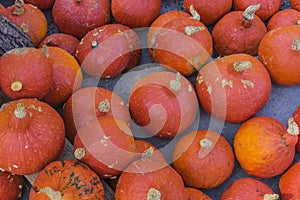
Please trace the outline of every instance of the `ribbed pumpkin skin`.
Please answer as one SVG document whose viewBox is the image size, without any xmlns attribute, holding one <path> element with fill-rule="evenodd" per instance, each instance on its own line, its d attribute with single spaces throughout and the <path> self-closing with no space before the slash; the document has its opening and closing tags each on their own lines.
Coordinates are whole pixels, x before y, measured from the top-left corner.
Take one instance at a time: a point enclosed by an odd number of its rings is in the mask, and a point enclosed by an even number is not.
<svg viewBox="0 0 300 200">
<path fill-rule="evenodd" d="M 3 200 L 17 200 L 19 196 L 20 197 L 23 185 L 22 177 L 18 175 L 13 175 L 9 172 L 4 172 L 0 171 L 0 186 L 1 184 L 0 191 L 0 199 Z"/>
<path fill-rule="evenodd" d="M 296 162 L 280 177 L 279 186 L 281 197 L 282 200 L 298 200 L 300 197 L 300 191 L 299 187 L 300 181 L 300 162 Z"/>
<path fill-rule="evenodd" d="M 32 186 L 30 193 L 29 200 L 48 200 L 50 199 L 42 189 L 48 187 L 55 191 L 59 192 L 63 195 L 63 199 L 85 200 L 87 199 L 100 200 L 104 200 L 104 189 L 102 183 L 100 179 L 95 172 L 91 170 L 88 166 L 78 161 L 74 160 L 66 160 L 62 161 L 55 161 L 46 166 L 39 174 Z"/>
</svg>

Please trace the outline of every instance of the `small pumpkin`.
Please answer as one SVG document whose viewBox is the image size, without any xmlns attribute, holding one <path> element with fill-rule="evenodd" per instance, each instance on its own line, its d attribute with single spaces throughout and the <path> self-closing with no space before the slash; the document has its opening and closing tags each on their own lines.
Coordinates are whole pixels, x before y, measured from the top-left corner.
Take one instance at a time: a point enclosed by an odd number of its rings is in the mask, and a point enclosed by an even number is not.
<svg viewBox="0 0 300 200">
<path fill-rule="evenodd" d="M 233 0 L 233 6 L 234 10 L 244 10 L 249 6 L 253 5 L 260 4 L 260 8 L 261 9 L 257 10 L 256 15 L 260 17 L 263 21 L 266 21 L 272 16 L 280 9 L 282 4 L 282 0 Z"/>
<path fill-rule="evenodd" d="M 263 22 L 258 16 L 253 13 L 260 8 L 259 4 L 256 5 L 250 6 L 244 11 L 234 11 L 230 12 L 225 15 L 217 22 L 213 28 L 212 34 L 214 46 L 214 51 L 215 49 L 217 55 L 222 56 L 240 53 L 244 53 L 249 54 L 254 56 L 257 55 L 257 52 L 260 41 L 267 32 L 267 28 Z"/>
<path fill-rule="evenodd" d="M 196 94 L 190 82 L 184 77 L 178 73 L 163 71 L 165 72 L 157 72 L 151 73 L 143 77 L 136 82 L 131 90 L 129 97 L 129 108 L 131 115 L 137 124 L 150 133 L 159 137 L 168 138 L 173 137 L 187 130 L 193 123 L 195 121 L 198 110 L 198 103 Z"/>
<path fill-rule="evenodd" d="M 0 145 L 0 167 L 6 171 L 21 175 L 36 173 L 60 155 L 63 150 L 65 138 L 64 123 L 57 111 L 47 104 L 38 100 L 29 98 L 27 99 L 23 99 L 11 101 L 3 106 L 0 111 L 0 138 L 1 136 Z M 13 156 L 7 156 L 9 155 L 15 155 Z"/>
<path fill-rule="evenodd" d="M 43 39 L 39 45 L 39 49 L 40 48 L 44 45 L 49 46 L 55 46 L 61 48 L 65 50 L 73 56 L 75 55 L 77 47 L 80 41 L 75 37 L 69 34 L 61 33 L 56 33 L 52 34 Z"/>
<path fill-rule="evenodd" d="M 218 133 L 213 131 L 203 130 L 196 130 L 198 131 L 193 131 L 182 137 L 176 144 L 174 149 L 172 158 L 173 162 L 173 166 L 177 172 L 181 175 L 184 181 L 185 185 L 196 188 L 211 189 L 216 187 L 220 185 L 231 176 L 234 166 L 234 156 L 233 151 L 230 145 L 227 141 L 222 135 Z"/>
<path fill-rule="evenodd" d="M 295 153 L 295 147 L 298 140 L 297 131 L 292 120 L 289 120 L 289 128 L 288 128 L 280 122 L 271 117 L 265 116 L 257 116 L 243 123 L 238 130 L 234 138 L 234 147 L 236 158 L 243 169 L 249 174 L 255 177 L 262 178 L 270 178 L 282 173 L 292 164 Z"/>
<path fill-rule="evenodd" d="M 273 15 L 268 22 L 267 27 L 269 31 L 286 25 L 300 25 L 300 12 L 294 9 L 286 9 L 278 12 Z"/>
<path fill-rule="evenodd" d="M 63 110 L 63 116 L 65 124 L 66 130 L 66 135 L 69 140 L 73 143 L 75 135 L 76 135 L 78 130 L 89 122 L 99 117 L 115 117 L 123 121 L 130 126 L 131 122 L 131 118 L 129 112 L 129 110 L 124 101 L 116 94 L 109 90 L 99 87 L 88 87 L 80 89 L 71 95 L 70 97 L 64 105 Z"/>
<path fill-rule="evenodd" d="M 273 81 L 278 84 L 290 86 L 293 85 L 300 84 L 300 69 L 298 65 L 300 57 L 300 40 L 299 42 L 300 34 L 300 26 L 296 25 L 287 25 L 274 30 L 267 33 L 263 38 L 259 46 L 258 53 L 259 60 L 265 65 L 269 72 Z M 280 54 L 277 53 L 280 52 Z"/>
<path fill-rule="evenodd" d="M 13 173 L 0 171 L 0 186 L 1 184 L 0 191 L 0 196 L 1 200 L 16 200 L 21 197 L 22 189 L 23 185 L 22 176 L 11 174 Z"/>
<path fill-rule="evenodd" d="M 197 189 L 190 187 L 186 187 L 185 189 L 187 196 L 187 200 L 212 200 L 211 198 L 201 191 Z"/>
<path fill-rule="evenodd" d="M 279 199 L 279 195 L 278 194 L 274 194 L 273 190 L 267 185 L 264 183 L 254 178 L 246 177 L 248 178 L 240 178 L 233 181 L 224 191 L 221 196 L 220 200 L 232 200 L 236 199 L 243 200 L 255 199 L 259 200 L 275 200 Z"/>
<path fill-rule="evenodd" d="M 245 54 L 235 54 L 217 59 L 207 64 L 200 70 L 196 79 L 196 91 L 201 104 L 204 109 L 213 116 L 231 123 L 239 123 L 244 121 L 251 117 L 265 106 L 270 96 L 271 90 L 271 81 L 270 76 L 262 63 L 252 56 Z"/>
<path fill-rule="evenodd" d="M 95 28 L 106 24 L 110 21 L 111 17 L 110 4 L 109 0 L 93 0 L 89 1 L 79 0 L 55 0 L 52 10 L 52 14 L 54 22 L 58 29 L 63 33 L 71 34 L 79 39 L 83 37 L 87 32 Z"/>
<path fill-rule="evenodd" d="M 279 187 L 281 196 L 281 200 L 296 200 L 300 198 L 300 192 L 299 188 L 300 180 L 300 162 L 295 162 L 280 178 L 279 183 Z"/>
<path fill-rule="evenodd" d="M 42 98 L 49 92 L 52 85 L 53 79 L 53 69 L 47 56 L 46 57 L 46 52 L 41 49 L 29 48 L 23 47 L 25 48 L 19 48 L 13 49 L 5 53 L 0 59 L 0 86 L 2 90 L 6 96 L 12 99 L 29 98 Z"/>
<path fill-rule="evenodd" d="M 56 47 L 43 47 L 47 48 L 48 58 L 50 60 L 53 71 L 53 82 L 50 91 L 41 99 L 53 107 L 57 107 L 63 104 L 71 96 L 73 92 L 78 90 L 81 86 L 83 77 L 82 78 L 82 73 L 79 65 L 76 59 L 72 56 L 66 51 L 60 48 Z"/>
<path fill-rule="evenodd" d="M 192 0 L 184 0 L 184 7 L 186 11 L 190 11 L 190 6 L 193 6 L 195 10 L 199 13 L 200 17 L 200 21 L 206 25 L 211 25 L 218 21 L 221 17 L 230 11 L 232 6 L 232 0 L 218 0 L 212 1 L 206 0 L 202 1 Z"/>
<path fill-rule="evenodd" d="M 293 117 L 292 115 L 294 122 L 295 120 L 295 122 L 297 125 L 299 129 L 300 125 L 300 106 L 298 106 L 296 110 L 293 112 Z M 296 146 L 296 150 L 299 154 L 300 152 L 300 134 L 298 137 L 298 142 Z"/>
<path fill-rule="evenodd" d="M 74 153 L 75 157 L 88 165 L 102 178 L 109 178 L 113 179 L 120 174 L 123 169 L 135 158 L 135 143 L 130 129 L 126 123 L 116 118 L 111 117 L 109 118 L 100 118 L 93 120 L 89 123 L 79 129 L 78 133 L 75 137 L 74 142 Z"/>
<path fill-rule="evenodd" d="M 112 0 L 112 6 L 111 4 L 112 14 L 116 21 L 124 25 L 134 28 L 146 27 L 150 26 L 153 21 L 159 16 L 161 9 L 161 0 L 149 0 L 145 1 L 133 0 Z"/>
<path fill-rule="evenodd" d="M 290 0 L 290 4 L 291 8 L 295 9 L 299 11 L 300 11 L 300 2 L 297 0 Z"/>
<path fill-rule="evenodd" d="M 52 8 L 53 4 L 54 4 L 55 0 L 41 0 L 43 1 L 39 0 L 24 0 L 25 2 L 26 3 L 31 4 L 38 7 L 38 8 L 42 10 L 46 10 Z"/>
<path fill-rule="evenodd" d="M 42 11 L 38 8 L 30 4 L 26 4 L 25 5 L 24 0 L 15 0 L 15 4 L 7 8 L 7 13 L 6 17 L 22 29 L 25 33 L 29 35 L 33 42 L 36 47 L 40 42 L 40 41 L 44 39 L 47 33 L 47 28 L 48 26 L 46 18 Z"/>
<path fill-rule="evenodd" d="M 65 160 L 63 161 L 54 161 L 45 167 L 38 175 L 31 188 L 30 193 L 29 200 L 34 200 L 49 199 L 53 200 L 68 199 L 73 199 L 80 200 L 91 199 L 104 200 L 104 189 L 102 183 L 100 179 L 95 172 L 91 170 L 88 166 L 78 161 L 74 160 Z"/>
</svg>

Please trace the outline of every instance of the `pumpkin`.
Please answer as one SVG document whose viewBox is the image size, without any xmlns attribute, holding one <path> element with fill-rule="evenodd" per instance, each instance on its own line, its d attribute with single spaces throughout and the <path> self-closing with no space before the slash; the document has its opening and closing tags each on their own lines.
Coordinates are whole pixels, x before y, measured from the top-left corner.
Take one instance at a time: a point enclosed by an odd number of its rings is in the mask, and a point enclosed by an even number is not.
<svg viewBox="0 0 300 200">
<path fill-rule="evenodd" d="M 232 0 L 219 0 L 211 1 L 207 0 L 203 1 L 191 0 L 184 0 L 184 7 L 186 11 L 190 11 L 190 6 L 193 6 L 195 10 L 199 13 L 200 17 L 200 21 L 204 23 L 206 25 L 211 25 L 218 21 L 221 17 L 230 11 L 232 6 Z"/>
<path fill-rule="evenodd" d="M 14 100 L 2 106 L 0 113 L 0 159 L 0 167 L 6 171 L 21 175 L 36 173 L 52 161 L 58 157 L 63 150 L 65 134 L 63 121 L 57 111 L 47 104 L 38 100 L 37 99 L 26 99 Z M 9 157 L 6 155 L 14 155 Z"/>
<path fill-rule="evenodd" d="M 268 22 L 267 26 L 268 30 L 270 30 L 281 27 L 287 25 L 300 25 L 300 12 L 294 9 L 286 9 L 278 12 L 273 15 Z"/>
<path fill-rule="evenodd" d="M 88 165 L 102 178 L 109 178 L 113 179 L 120 174 L 123 169 L 134 159 L 135 155 L 135 145 L 131 130 L 130 129 L 125 122 L 113 117 L 107 118 L 100 118 L 93 120 L 89 123 L 79 129 L 78 133 L 75 137 L 74 142 L 74 153 L 75 157 Z"/>
<path fill-rule="evenodd" d="M 0 191 L 0 196 L 1 200 L 16 200 L 21 197 L 21 195 L 23 184 L 22 177 L 18 175 L 15 175 L 9 172 L 6 172 L 0 171 L 0 186 L 1 184 Z"/>
<path fill-rule="evenodd" d="M 2 90 L 6 96 L 12 99 L 27 98 L 41 98 L 45 96 L 49 91 L 52 85 L 53 79 L 53 70 L 49 61 L 49 60 L 45 54 L 46 52 L 40 49 L 30 48 L 23 47 L 25 48 L 19 48 L 13 49 L 5 53 L 0 59 L 0 86 Z"/>
<path fill-rule="evenodd" d="M 63 161 L 55 161 L 46 166 L 38 175 L 31 188 L 30 193 L 29 200 L 34 200 L 49 199 L 53 200 L 66 199 L 73 199 L 80 200 L 91 199 L 104 200 L 104 189 L 102 183 L 100 179 L 95 172 L 91 170 L 88 166 L 78 161 L 74 160 L 65 160 Z"/>
<path fill-rule="evenodd" d="M 34 6 L 30 4 L 24 4 L 24 0 L 15 0 L 15 4 L 7 8 L 7 12 L 6 17 L 22 29 L 25 33 L 29 35 L 33 42 L 36 47 L 40 42 L 40 41 L 44 39 L 47 33 L 47 21 L 45 16 L 41 10 Z"/>
<path fill-rule="evenodd" d="M 36 6 L 40 9 L 45 10 L 50 9 L 53 5 L 55 1 L 56 0 L 41 0 L 43 1 L 39 0 L 24 0 L 25 2 L 26 3 L 31 4 Z"/>
<path fill-rule="evenodd" d="M 279 187 L 281 196 L 281 200 L 296 200 L 300 198 L 300 192 L 299 188 L 300 180 L 300 162 L 295 162 L 280 178 L 279 183 Z"/>
<path fill-rule="evenodd" d="M 244 53 L 249 54 L 254 56 L 257 55 L 258 47 L 260 42 L 263 37 L 267 32 L 267 28 L 263 22 L 259 17 L 254 14 L 260 7 L 259 3 L 258 5 L 250 6 L 244 11 L 234 11 L 230 12 L 225 15 L 217 22 L 213 28 L 212 35 L 214 45 L 214 49 L 217 55 L 222 56 L 240 53 Z"/>
<path fill-rule="evenodd" d="M 185 185 L 196 188 L 211 189 L 216 187 L 220 185 L 231 176 L 234 166 L 234 156 L 233 151 L 230 145 L 224 137 L 220 134 L 214 131 L 202 130 L 199 130 L 190 132 L 184 136 L 179 140 L 175 146 L 172 157 L 173 162 L 173 166 L 177 172 L 181 175 L 184 181 Z"/>
<path fill-rule="evenodd" d="M 299 40 L 300 36 L 300 26 L 296 25 L 288 25 L 274 30 L 267 33 L 263 38 L 259 46 L 258 52 L 258 56 L 262 63 L 265 65 L 269 72 L 273 82 L 283 85 L 295 85 L 300 83 L 300 69 L 298 65 L 300 57 L 299 50 L 300 52 L 300 44 Z M 277 53 L 280 52 L 280 54 Z"/>
<path fill-rule="evenodd" d="M 179 18 L 175 20 L 172 20 L 164 25 L 160 30 L 153 45 L 155 49 L 156 61 L 161 64 L 169 68 L 174 69 L 182 74 L 182 75 L 187 76 L 194 74 L 198 70 L 209 60 L 212 53 L 212 39 L 210 34 L 206 26 L 202 23 L 192 18 Z"/>
<path fill-rule="evenodd" d="M 178 73 L 169 72 L 165 71 L 166 72 L 157 72 L 151 73 L 143 77 L 136 82 L 131 90 L 129 97 L 129 110 L 136 123 L 148 132 L 159 137 L 168 138 L 173 137 L 187 130 L 193 123 L 195 121 L 198 110 L 198 103 L 196 94 L 193 87 L 189 81 Z"/>
<path fill-rule="evenodd" d="M 76 135 L 78 130 L 89 122 L 99 117 L 115 117 L 123 121 L 130 126 L 131 122 L 131 118 L 129 112 L 129 110 L 124 101 L 116 94 L 109 90 L 99 87 L 88 87 L 80 89 L 71 95 L 70 97 L 64 105 L 63 110 L 63 118 L 65 123 L 66 131 L 66 135 L 69 140 L 73 143 L 75 135 Z"/>
<path fill-rule="evenodd" d="M 88 1 L 80 0 L 55 0 L 52 10 L 52 14 L 54 22 L 58 29 L 63 33 L 71 34 L 79 39 L 83 37 L 87 32 L 95 28 L 103 25 L 108 23 L 111 19 L 110 4 L 109 0 L 92 0 Z"/>
<path fill-rule="evenodd" d="M 58 107 L 68 100 L 72 93 L 80 88 L 82 83 L 82 73 L 80 67 L 75 58 L 66 51 L 60 48 L 56 47 L 46 47 L 49 55 L 48 59 L 49 59 L 52 65 L 53 71 L 53 81 L 52 86 L 49 92 L 43 97 L 43 101 L 54 107 Z"/>
<path fill-rule="evenodd" d="M 6 7 L 0 3 L 0 14 L 4 16 L 6 16 L 6 11 L 7 13 Z M 2 16 L 1 15 L 1 17 L 2 17 Z"/>
<path fill-rule="evenodd" d="M 82 39 L 78 46 L 76 56 L 83 69 L 89 74 L 96 77 L 105 78 L 110 78 L 118 76 L 123 70 L 127 67 L 131 57 L 130 43 L 123 32 L 129 29 L 120 24 L 109 24 L 94 29 L 88 32 Z"/>
<path fill-rule="evenodd" d="M 257 116 L 243 123 L 238 130 L 234 138 L 234 147 L 236 158 L 243 169 L 249 174 L 255 177 L 262 178 L 270 178 L 282 173 L 292 164 L 294 157 L 296 144 L 298 140 L 297 131 L 294 126 L 295 126 L 293 121 L 289 119 L 289 128 L 287 129 L 282 123 L 271 117 L 265 116 Z"/>
<path fill-rule="evenodd" d="M 234 10 L 244 10 L 249 6 L 253 5 L 260 4 L 260 9 L 255 13 L 264 21 L 266 21 L 272 16 L 280 9 L 282 4 L 282 0 L 233 0 L 233 6 Z"/>
<path fill-rule="evenodd" d="M 240 178 L 233 181 L 224 191 L 221 196 L 220 200 L 228 200 L 232 199 L 246 200 L 250 199 L 273 200 L 277 200 L 279 197 L 279 195 L 274 193 L 270 187 L 264 183 L 254 178 L 246 177 L 248 178 Z"/>
<path fill-rule="evenodd" d="M 113 16 L 116 21 L 132 28 L 147 27 L 159 16 L 161 8 L 161 0 L 148 0 L 144 1 L 134 0 L 112 0 L 112 6 L 111 4 L 112 14 Z"/>
<path fill-rule="evenodd" d="M 186 187 L 185 189 L 187 197 L 187 200 L 212 200 L 211 198 L 201 191 L 197 189 L 189 187 Z"/>
<path fill-rule="evenodd" d="M 300 11 L 300 2 L 297 0 L 290 0 L 290 4 L 291 8 L 295 9 L 299 11 Z"/>
<path fill-rule="evenodd" d="M 40 48 L 44 45 L 51 46 L 55 46 L 61 48 L 65 50 L 73 56 L 75 55 L 77 47 L 80 41 L 75 37 L 71 35 L 63 33 L 56 33 L 52 34 L 43 39 L 39 45 L 39 49 Z"/>
<path fill-rule="evenodd" d="M 295 120 L 295 122 L 297 125 L 299 129 L 300 125 L 300 106 L 298 106 L 296 110 L 293 112 L 293 117 L 292 115 L 294 122 Z M 296 150 L 299 154 L 300 152 L 300 136 L 298 136 L 298 142 L 296 146 Z"/>
<path fill-rule="evenodd" d="M 239 123 L 244 121 L 251 117 L 265 106 L 270 96 L 271 90 L 271 80 L 268 72 L 260 61 L 249 55 L 245 54 L 235 54 L 217 59 L 207 64 L 200 70 L 196 79 L 196 91 L 201 104 L 204 109 L 213 116 L 231 123 Z"/>
</svg>

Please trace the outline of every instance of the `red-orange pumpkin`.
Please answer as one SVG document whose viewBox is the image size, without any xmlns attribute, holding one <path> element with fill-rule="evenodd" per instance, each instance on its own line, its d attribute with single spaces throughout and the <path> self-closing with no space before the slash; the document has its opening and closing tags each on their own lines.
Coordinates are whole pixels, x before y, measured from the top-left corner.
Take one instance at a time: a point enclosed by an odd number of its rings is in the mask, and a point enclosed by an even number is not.
<svg viewBox="0 0 300 200">
<path fill-rule="evenodd" d="M 53 5 L 55 1 L 56 0 L 24 0 L 25 2 L 26 3 L 34 5 L 38 7 L 38 8 L 43 10 L 50 9 Z"/>
<path fill-rule="evenodd" d="M 21 197 L 21 195 L 23 184 L 22 177 L 18 175 L 13 175 L 12 173 L 8 172 L 4 172 L 0 171 L 0 186 L 1 184 L 0 191 L 0 199 L 3 200 L 16 200 Z"/>
<path fill-rule="evenodd" d="M 272 16 L 280 9 L 282 4 L 282 0 L 233 0 L 233 8 L 236 10 L 244 10 L 249 6 L 253 5 L 260 4 L 260 9 L 255 13 L 264 21 L 268 20 L 271 16 Z"/>
<path fill-rule="evenodd" d="M 15 24 L 20 27 L 23 31 L 29 35 L 36 47 L 40 42 L 40 41 L 44 39 L 47 33 L 47 21 L 45 16 L 42 11 L 38 8 L 30 4 L 24 4 L 24 0 L 16 0 L 14 5 L 8 7 L 6 13 L 8 14 L 5 16 Z"/>
<path fill-rule="evenodd" d="M 291 8 L 295 9 L 299 11 L 300 11 L 300 2 L 297 0 L 290 0 L 290 4 Z"/>
<path fill-rule="evenodd" d="M 284 85 L 293 85 L 300 84 L 300 70 L 299 66 L 300 52 L 300 40 L 299 42 L 300 34 L 300 26 L 296 25 L 288 25 L 268 32 L 263 38 L 259 46 L 258 52 L 258 56 L 262 63 L 265 65 L 269 72 L 273 81 L 279 84 Z"/>
<path fill-rule="evenodd" d="M 300 197 L 300 187 L 299 189 L 300 181 L 300 162 L 296 162 L 280 177 L 279 186 L 281 196 L 281 200 L 298 200 Z"/>
<path fill-rule="evenodd" d="M 134 118 L 135 122 L 145 130 L 150 133 L 157 136 L 167 138 L 173 137 L 183 132 L 191 126 L 195 120 L 198 110 L 198 104 L 197 97 L 193 88 L 193 87 L 189 81 L 178 73 L 169 72 L 165 71 L 166 72 L 156 72 L 148 74 L 137 81 L 133 87 L 129 96 L 129 109 L 133 118 Z"/>
<path fill-rule="evenodd" d="M 62 105 L 70 97 L 72 93 L 80 88 L 82 83 L 82 79 L 83 79 L 81 70 L 79 65 L 76 59 L 66 51 L 60 48 L 56 47 L 43 47 L 47 48 L 48 58 L 50 60 L 53 71 L 53 81 L 52 86 L 49 92 L 43 97 L 43 101 L 54 107 Z"/>
<path fill-rule="evenodd" d="M 147 27 L 159 16 L 161 8 L 161 0 L 141 0 L 143 1 L 137 0 L 112 0 L 112 6 L 111 4 L 112 13 L 113 17 L 120 23 L 130 27 L 132 28 Z"/>
<path fill-rule="evenodd" d="M 271 80 L 269 75 L 263 64 L 258 60 L 251 56 L 246 54 L 234 54 L 229 56 L 223 57 L 215 60 L 206 65 L 200 70 L 196 80 L 196 90 L 202 106 L 207 112 L 216 117 L 232 123 L 239 123 L 244 121 L 252 116 L 261 109 L 262 109 L 269 99 L 271 91 Z"/>
<path fill-rule="evenodd" d="M 53 79 L 53 70 L 49 61 L 49 60 L 43 51 L 44 50 L 32 48 L 17 48 L 9 51 L 2 55 L 0 59 L 0 84 L 1 88 L 5 95 L 12 99 L 27 98 L 42 98 L 49 92 L 52 85 Z"/>
<path fill-rule="evenodd" d="M 243 123 L 238 130 L 234 138 L 234 147 L 236 158 L 243 169 L 250 175 L 260 178 L 270 178 L 278 175 L 282 173 L 292 164 L 295 153 L 295 147 L 298 141 L 297 130 L 295 129 L 293 121 L 289 121 L 289 128 L 287 129 L 282 123 L 271 117 L 265 116 L 257 116 Z"/>
<path fill-rule="evenodd" d="M 173 165 L 175 169 L 182 177 L 186 185 L 196 188 L 200 188 L 209 189 L 214 188 L 220 185 L 231 176 L 234 166 L 234 156 L 233 151 L 230 145 L 224 137 L 220 134 L 213 131 L 203 130 L 199 130 L 197 131 L 193 131 L 181 138 L 175 146 L 172 158 L 173 158 Z"/>
<path fill-rule="evenodd" d="M 31 188 L 30 193 L 29 200 L 47 200 L 45 199 L 57 200 L 61 199 L 84 200 L 91 199 L 104 200 L 104 189 L 102 183 L 100 179 L 95 172 L 91 170 L 88 166 L 78 161 L 74 160 L 65 160 L 63 161 L 55 161 L 46 166 L 38 175 L 36 179 Z"/>
<path fill-rule="evenodd" d="M 299 129 L 300 125 L 300 106 L 298 106 L 298 108 L 294 111 L 293 115 L 293 119 L 298 126 Z M 298 142 L 296 146 L 296 150 L 299 154 L 300 152 L 300 134 L 298 137 Z"/>
<path fill-rule="evenodd" d="M 75 135 L 79 129 L 91 121 L 99 117 L 114 117 L 119 119 L 123 121 L 130 126 L 131 122 L 131 118 L 129 112 L 129 110 L 125 102 L 116 94 L 109 90 L 99 87 L 89 87 L 80 89 L 71 95 L 71 96 L 64 105 L 63 110 L 63 116 L 66 128 L 66 134 L 68 139 L 73 143 Z"/>
<path fill-rule="evenodd" d="M 83 0 L 55 0 L 54 7 L 53 5 L 52 12 L 53 18 L 56 25 L 61 32 L 73 35 L 78 38 L 82 38 L 88 31 L 108 23 L 111 19 L 110 4 L 109 0 L 91 0 L 87 1 Z"/>
<path fill-rule="evenodd" d="M 278 194 L 274 194 L 273 190 L 267 185 L 264 183 L 254 178 L 241 178 L 234 180 L 225 190 L 222 194 L 220 200 L 248 200 L 252 199 L 261 200 L 276 200 L 280 197 L 279 196 Z"/>
<path fill-rule="evenodd" d="M 249 7 L 244 11 L 234 11 L 230 12 L 225 15 L 217 22 L 213 28 L 212 34 L 214 46 L 214 51 L 215 49 L 217 55 L 222 56 L 240 53 L 244 53 L 249 54 L 254 56 L 257 55 L 257 52 L 260 41 L 267 32 L 267 28 L 261 19 L 253 13 L 258 9 L 259 9 L 259 5 L 255 5 L 250 7 Z"/>
<path fill-rule="evenodd" d="M 278 12 L 273 15 L 268 22 L 267 26 L 268 30 L 270 30 L 281 27 L 287 25 L 300 25 L 300 12 L 294 9 L 286 9 Z"/>
<path fill-rule="evenodd" d="M 79 129 L 78 133 L 75 137 L 74 144 L 74 153 L 75 157 L 90 166 L 100 177 L 105 178 L 116 178 L 121 172 L 135 157 L 135 144 L 133 136 L 131 131 L 127 124 L 120 120 L 116 118 L 111 117 L 109 118 L 99 118 L 92 121 Z"/>
<path fill-rule="evenodd" d="M 4 7 L 0 2 L 0 14 L 4 16 L 6 16 L 6 12 L 7 12 L 5 5 Z"/>
<path fill-rule="evenodd" d="M 189 187 L 186 187 L 185 189 L 187 197 L 187 200 L 212 200 L 211 198 L 201 191 L 197 189 Z"/>
<path fill-rule="evenodd" d="M 47 104 L 35 99 L 21 99 L 19 100 L 12 101 L 3 106 L 0 112 L 0 167 L 5 170 L 20 175 L 36 173 L 59 156 L 63 149 L 65 134 L 63 121 L 57 111 Z"/>
</svg>

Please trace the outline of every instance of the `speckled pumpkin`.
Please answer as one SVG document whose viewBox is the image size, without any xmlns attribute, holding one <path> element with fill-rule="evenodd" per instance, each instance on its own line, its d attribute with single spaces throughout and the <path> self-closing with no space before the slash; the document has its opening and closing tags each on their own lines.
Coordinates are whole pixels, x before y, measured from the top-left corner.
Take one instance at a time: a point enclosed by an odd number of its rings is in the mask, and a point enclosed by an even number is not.
<svg viewBox="0 0 300 200">
<path fill-rule="evenodd" d="M 294 9 L 286 9 L 278 12 L 273 15 L 268 22 L 267 27 L 269 31 L 286 25 L 300 25 L 300 12 Z"/>
<path fill-rule="evenodd" d="M 16 200 L 21 197 L 22 188 L 23 186 L 22 176 L 11 174 L 13 173 L 0 171 L 0 186 L 1 184 L 0 191 L 0 199 L 3 200 Z"/>
<path fill-rule="evenodd" d="M 300 183 L 300 162 L 296 162 L 280 177 L 279 186 L 281 196 L 281 200 L 298 200 L 300 197 L 300 191 L 299 187 Z"/>
</svg>

